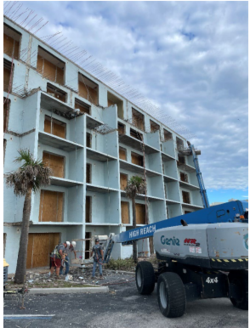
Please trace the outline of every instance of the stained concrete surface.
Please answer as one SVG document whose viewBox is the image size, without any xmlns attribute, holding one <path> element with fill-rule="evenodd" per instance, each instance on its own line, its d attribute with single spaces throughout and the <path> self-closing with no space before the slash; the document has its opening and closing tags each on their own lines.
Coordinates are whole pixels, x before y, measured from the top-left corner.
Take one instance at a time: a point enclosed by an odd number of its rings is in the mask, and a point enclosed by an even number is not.
<svg viewBox="0 0 250 328">
<path fill-rule="evenodd" d="M 171 328 L 220 328 L 224 327 L 231 328 L 243 328 L 248 326 L 248 311 L 244 311 L 234 308 L 229 299 L 215 299 L 196 301 L 188 304 L 185 315 L 181 318 L 169 319 L 165 318 L 160 312 L 158 307 L 156 290 L 149 296 L 143 296 L 138 294 L 136 289 L 135 282 L 131 280 L 131 275 L 123 276 L 130 282 L 118 281 L 116 285 L 109 285 L 110 293 L 104 294 L 32 295 L 27 295 L 25 299 L 25 310 L 20 310 L 14 297 L 7 297 L 4 303 L 4 315 L 16 314 L 24 315 L 31 314 L 42 315 L 56 314 L 52 319 L 40 319 L 4 320 L 4 328 L 48 328 L 61 327 L 102 328 L 106 327 L 115 328 L 138 328 L 142 327 Z"/>
</svg>

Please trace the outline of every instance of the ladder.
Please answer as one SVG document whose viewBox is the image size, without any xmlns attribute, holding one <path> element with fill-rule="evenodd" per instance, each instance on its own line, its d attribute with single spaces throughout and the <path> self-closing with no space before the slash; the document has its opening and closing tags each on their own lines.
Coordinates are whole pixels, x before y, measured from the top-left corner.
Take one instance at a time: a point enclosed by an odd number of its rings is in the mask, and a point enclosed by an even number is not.
<svg viewBox="0 0 250 328">
<path fill-rule="evenodd" d="M 103 263 L 108 263 L 111 255 L 114 244 L 114 240 L 113 242 L 112 238 L 114 234 L 110 234 L 109 238 L 107 242 L 107 245 L 104 252 L 104 259 Z"/>
<path fill-rule="evenodd" d="M 198 159 L 198 158 L 195 151 L 194 146 L 190 144 L 189 146 L 193 157 L 194 165 L 196 170 L 196 174 L 198 181 L 200 189 L 200 191 L 202 198 L 204 208 L 208 208 L 210 206 L 209 203 L 205 187 L 201 171 L 200 170 Z"/>
</svg>

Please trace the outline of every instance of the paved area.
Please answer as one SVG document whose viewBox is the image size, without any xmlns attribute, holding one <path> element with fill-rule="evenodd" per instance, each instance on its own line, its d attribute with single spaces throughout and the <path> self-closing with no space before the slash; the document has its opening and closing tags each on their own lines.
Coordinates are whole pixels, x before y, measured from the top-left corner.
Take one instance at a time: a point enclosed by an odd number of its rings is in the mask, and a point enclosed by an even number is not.
<svg viewBox="0 0 250 328">
<path fill-rule="evenodd" d="M 148 327 L 165 328 L 220 328 L 224 327 L 231 328 L 241 328 L 248 327 L 248 311 L 244 311 L 234 308 L 228 299 L 217 299 L 196 301 L 188 304 L 184 317 L 173 319 L 167 319 L 159 312 L 156 291 L 151 296 L 142 296 L 137 293 L 135 283 L 131 275 L 124 275 L 122 280 L 117 280 L 115 285 L 109 284 L 110 292 L 106 294 L 93 294 L 27 295 L 25 299 L 25 310 L 20 309 L 14 296 L 5 298 L 4 307 L 4 314 L 11 316 L 4 320 L 4 328 L 48 328 L 53 327 L 67 328 L 71 327 L 82 328 L 108 328 L 142 328 Z M 17 317 L 10 317 L 15 314 Z M 17 315 L 22 315 L 21 319 Z"/>
</svg>

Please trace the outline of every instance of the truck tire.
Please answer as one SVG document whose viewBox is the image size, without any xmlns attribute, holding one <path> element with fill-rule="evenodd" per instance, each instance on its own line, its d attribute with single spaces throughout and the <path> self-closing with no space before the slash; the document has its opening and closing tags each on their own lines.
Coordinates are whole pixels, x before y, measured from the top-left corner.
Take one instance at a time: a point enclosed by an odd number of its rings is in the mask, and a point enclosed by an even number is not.
<svg viewBox="0 0 250 328">
<path fill-rule="evenodd" d="M 185 288 L 183 283 L 179 275 L 175 273 L 171 272 L 165 272 L 159 276 L 157 286 L 158 302 L 161 313 L 166 317 L 170 318 L 181 317 L 185 313 L 186 303 L 186 297 Z"/>
<path fill-rule="evenodd" d="M 248 310 L 248 271 L 244 270 L 245 271 L 234 271 L 229 273 L 229 281 L 234 284 L 239 288 L 242 295 L 243 296 L 239 299 L 234 298 L 230 298 L 231 301 L 234 306 L 240 309 L 244 310 Z"/>
<path fill-rule="evenodd" d="M 151 263 L 149 262 L 144 261 L 138 263 L 136 269 L 136 284 L 138 292 L 142 295 L 147 295 L 151 294 L 154 290 L 155 284 L 155 275 L 153 267 Z"/>
</svg>

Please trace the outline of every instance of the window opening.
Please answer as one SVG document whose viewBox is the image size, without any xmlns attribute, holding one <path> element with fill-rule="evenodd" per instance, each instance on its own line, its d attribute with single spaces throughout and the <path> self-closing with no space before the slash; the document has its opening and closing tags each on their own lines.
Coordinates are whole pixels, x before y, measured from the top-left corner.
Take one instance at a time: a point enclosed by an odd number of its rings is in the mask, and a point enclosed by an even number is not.
<svg viewBox="0 0 250 328">
<path fill-rule="evenodd" d="M 4 102 L 3 119 L 3 132 L 6 132 L 8 129 L 9 111 L 10 109 L 10 100 L 4 97 Z"/>
<path fill-rule="evenodd" d="M 65 170 L 65 157 L 47 152 L 43 152 L 43 160 L 44 164 L 50 168 L 51 168 L 52 172 L 52 176 L 57 177 L 64 178 Z"/>
<path fill-rule="evenodd" d="M 58 192 L 45 190 L 41 190 L 40 199 L 40 201 L 39 222 L 62 222 L 63 220 L 64 195 L 64 193 L 62 192 Z"/>
<path fill-rule="evenodd" d="M 44 132 L 46 132 L 57 136 L 62 138 L 66 138 L 66 123 L 63 122 L 50 117 L 50 116 L 45 115 L 44 128 Z"/>
<path fill-rule="evenodd" d="M 182 172 L 180 172 L 180 180 L 184 182 L 188 183 L 188 175 Z"/>
<path fill-rule="evenodd" d="M 92 206 L 92 197 L 90 196 L 86 196 L 86 201 L 85 216 L 85 222 L 89 222 L 88 223 L 92 222 L 92 212 L 91 214 Z"/>
<path fill-rule="evenodd" d="M 156 123 L 151 120 L 150 121 L 150 126 L 151 132 L 155 132 L 159 130 L 160 130 L 160 125 Z"/>
<path fill-rule="evenodd" d="M 92 179 L 90 178 L 92 178 L 91 174 L 92 176 L 92 165 L 88 163 L 86 165 L 86 183 L 92 183 Z"/>
<path fill-rule="evenodd" d="M 127 153 L 125 148 L 119 147 L 119 158 L 123 160 L 127 160 Z"/>
<path fill-rule="evenodd" d="M 172 133 L 164 129 L 163 132 L 164 130 L 164 141 L 166 141 L 172 139 Z"/>
<path fill-rule="evenodd" d="M 121 190 L 125 190 L 126 186 L 127 188 L 128 179 L 128 175 L 121 173 L 120 174 L 120 188 Z"/>
<path fill-rule="evenodd" d="M 123 224 L 130 224 L 129 209 L 129 203 L 127 202 L 121 201 L 121 219 Z"/>
<path fill-rule="evenodd" d="M 92 250 L 91 249 L 91 241 L 92 237 L 91 236 L 91 232 L 85 232 L 85 259 L 89 259 L 90 258 L 90 254 Z"/>
<path fill-rule="evenodd" d="M 91 106 L 86 104 L 83 102 L 75 98 L 75 109 L 79 109 L 81 113 L 85 113 L 91 115 L 90 112 L 90 110 Z"/>
<path fill-rule="evenodd" d="M 118 131 L 119 135 L 124 135 L 126 130 L 126 129 L 125 125 L 119 122 L 118 123 Z"/>
<path fill-rule="evenodd" d="M 4 60 L 4 91 L 10 93 L 12 90 L 12 82 L 13 78 L 14 64 L 13 64 L 5 59 Z M 12 70 L 11 68 L 12 66 Z"/>
<path fill-rule="evenodd" d="M 143 134 L 133 129 L 130 129 L 130 136 L 131 136 L 141 141 L 143 141 Z"/>
<path fill-rule="evenodd" d="M 132 152 L 131 153 L 131 159 L 132 163 L 140 166 L 143 166 L 143 156 L 140 155 L 136 153 Z"/>
<path fill-rule="evenodd" d="M 4 25 L 4 53 L 10 57 L 14 57 L 14 59 L 19 59 L 19 51 L 21 38 L 21 34 L 9 26 L 5 24 Z"/>
<path fill-rule="evenodd" d="M 183 203 L 191 204 L 189 203 L 191 203 L 190 200 L 190 196 L 189 192 L 183 191 L 182 190 Z"/>
<path fill-rule="evenodd" d="M 143 204 L 136 204 L 136 224 L 145 224 L 145 205 Z"/>
<path fill-rule="evenodd" d="M 115 104 L 117 105 L 118 117 L 121 119 L 125 118 L 123 116 L 123 101 L 114 95 L 109 92 L 107 94 L 108 100 L 107 98 L 108 102 L 108 106 L 111 106 Z"/>
<path fill-rule="evenodd" d="M 176 164 L 182 165 L 180 164 L 185 164 L 185 157 L 179 154 L 178 155 L 178 163 Z"/>
<path fill-rule="evenodd" d="M 86 146 L 89 148 L 93 147 L 92 146 L 92 135 L 91 134 L 87 132 L 86 135 L 87 135 Z"/>
<path fill-rule="evenodd" d="M 132 119 L 133 125 L 137 127 L 139 129 L 143 131 L 145 130 L 144 121 L 144 115 L 138 111 L 136 109 L 132 108 Z"/>
<path fill-rule="evenodd" d="M 67 93 L 60 89 L 59 89 L 53 85 L 49 83 L 47 85 L 47 93 L 52 96 L 64 102 L 66 102 L 67 94 Z"/>
<path fill-rule="evenodd" d="M 181 139 L 177 137 L 176 138 L 177 149 L 179 150 L 182 150 L 184 147 L 184 141 Z"/>
<path fill-rule="evenodd" d="M 83 75 L 79 73 L 78 74 L 78 79 L 79 93 L 78 91 L 79 96 L 80 96 L 86 99 L 92 103 L 96 105 L 98 105 L 98 84 L 95 83 Z"/>
<path fill-rule="evenodd" d="M 37 67 L 37 71 L 45 78 L 53 82 L 55 82 L 61 85 L 65 84 L 64 83 L 64 79 L 65 63 L 44 49 L 39 46 L 38 49 Z"/>
</svg>

